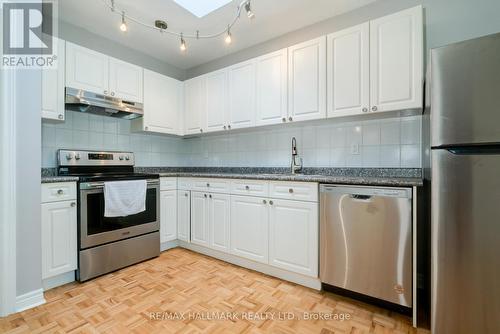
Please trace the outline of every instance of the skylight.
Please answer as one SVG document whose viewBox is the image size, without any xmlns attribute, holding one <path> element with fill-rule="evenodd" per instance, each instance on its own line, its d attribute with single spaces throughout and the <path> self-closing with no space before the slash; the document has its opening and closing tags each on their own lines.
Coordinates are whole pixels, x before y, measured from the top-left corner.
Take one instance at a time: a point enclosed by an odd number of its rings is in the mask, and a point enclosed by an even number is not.
<svg viewBox="0 0 500 334">
<path fill-rule="evenodd" d="M 203 17 L 212 12 L 224 6 L 233 0 L 174 0 L 177 4 L 189 11 L 191 13 L 199 18 Z"/>
</svg>

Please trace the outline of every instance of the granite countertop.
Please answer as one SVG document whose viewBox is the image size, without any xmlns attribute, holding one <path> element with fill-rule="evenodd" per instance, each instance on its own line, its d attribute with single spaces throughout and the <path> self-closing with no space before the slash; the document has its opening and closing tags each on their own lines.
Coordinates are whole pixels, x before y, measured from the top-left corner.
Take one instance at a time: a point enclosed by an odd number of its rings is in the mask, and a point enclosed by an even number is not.
<svg viewBox="0 0 500 334">
<path fill-rule="evenodd" d="M 408 177 L 378 177 L 342 176 L 323 175 L 285 174 L 252 174 L 218 173 L 188 172 L 166 172 L 162 173 L 159 173 L 160 177 L 193 177 L 216 178 L 241 179 L 266 180 L 279 181 L 313 182 L 323 183 L 338 184 L 367 185 L 388 186 L 422 186 L 423 182 L 422 178 Z"/>
<path fill-rule="evenodd" d="M 48 183 L 67 182 L 75 182 L 79 180 L 79 178 L 78 177 L 70 176 L 42 176 L 41 181 L 41 183 Z"/>
</svg>

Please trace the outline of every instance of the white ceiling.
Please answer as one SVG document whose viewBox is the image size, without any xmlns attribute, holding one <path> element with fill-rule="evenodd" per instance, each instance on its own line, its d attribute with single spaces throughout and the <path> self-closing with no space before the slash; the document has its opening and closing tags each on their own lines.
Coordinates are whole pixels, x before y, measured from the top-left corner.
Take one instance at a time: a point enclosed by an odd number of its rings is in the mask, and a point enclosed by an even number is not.
<svg viewBox="0 0 500 334">
<path fill-rule="evenodd" d="M 201 40 L 186 40 L 188 50 L 183 54 L 179 48 L 179 39 L 170 35 L 150 30 L 132 22 L 128 23 L 128 33 L 123 33 L 119 30 L 120 18 L 108 10 L 101 0 L 59 0 L 59 16 L 62 20 L 152 56 L 182 69 L 187 69 L 207 62 L 295 30 L 366 5 L 377 0 L 252 0 L 251 4 L 256 16 L 254 20 L 250 20 L 243 14 L 232 30 L 233 42 L 229 46 L 224 43 L 224 38 Z M 198 28 L 202 34 L 223 30 L 234 16 L 240 1 L 236 0 L 202 18 L 198 18 L 171 0 L 115 0 L 115 6 L 126 11 L 127 15 L 152 24 L 157 19 L 166 20 L 170 30 L 193 34 Z"/>
</svg>

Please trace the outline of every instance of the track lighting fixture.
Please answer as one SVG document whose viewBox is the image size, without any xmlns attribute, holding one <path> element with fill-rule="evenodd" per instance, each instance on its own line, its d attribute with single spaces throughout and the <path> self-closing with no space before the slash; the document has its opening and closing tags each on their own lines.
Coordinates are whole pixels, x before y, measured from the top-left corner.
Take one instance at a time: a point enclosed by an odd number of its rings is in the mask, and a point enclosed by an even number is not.
<svg viewBox="0 0 500 334">
<path fill-rule="evenodd" d="M 128 29 L 125 19 L 125 13 L 123 10 L 122 15 L 122 19 L 120 27 L 120 29 L 122 32 L 126 32 Z"/>
<path fill-rule="evenodd" d="M 250 1 L 247 1 L 245 5 L 245 9 L 247 13 L 247 17 L 250 19 L 254 19 L 255 17 L 255 15 L 251 9 Z"/>
<path fill-rule="evenodd" d="M 180 46 L 180 50 L 182 51 L 186 51 L 187 48 L 186 45 L 185 41 L 183 37 L 183 36 L 182 32 L 181 34 L 180 41 L 181 39 Z"/>
<path fill-rule="evenodd" d="M 232 36 L 230 31 L 230 27 L 228 25 L 227 34 L 225 38 L 225 42 L 226 44 L 230 44 L 232 41 Z"/>
</svg>

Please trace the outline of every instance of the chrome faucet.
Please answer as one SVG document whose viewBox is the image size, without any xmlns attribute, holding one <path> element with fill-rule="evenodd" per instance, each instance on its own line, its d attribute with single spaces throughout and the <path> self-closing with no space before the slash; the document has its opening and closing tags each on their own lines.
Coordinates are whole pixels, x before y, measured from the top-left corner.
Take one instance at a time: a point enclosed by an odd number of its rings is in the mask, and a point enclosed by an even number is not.
<svg viewBox="0 0 500 334">
<path fill-rule="evenodd" d="M 302 170 L 302 164 L 303 162 L 301 157 L 298 157 L 297 149 L 296 138 L 294 137 L 292 137 L 292 148 L 291 167 L 291 173 L 294 174 Z M 297 163 L 297 158 L 299 159 L 299 163 Z"/>
</svg>

